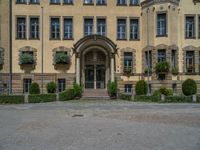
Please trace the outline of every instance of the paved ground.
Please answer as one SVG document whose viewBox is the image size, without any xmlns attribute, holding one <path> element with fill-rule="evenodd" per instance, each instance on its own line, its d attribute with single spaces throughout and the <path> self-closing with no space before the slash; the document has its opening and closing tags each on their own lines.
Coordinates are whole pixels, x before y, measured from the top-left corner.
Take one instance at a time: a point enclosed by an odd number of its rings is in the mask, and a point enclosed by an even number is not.
<svg viewBox="0 0 200 150">
<path fill-rule="evenodd" d="M 0 106 L 0 150 L 200 150 L 200 104 L 149 104 L 141 103 L 101 101 L 89 101 L 85 102 L 77 101 L 73 101 L 69 102 L 61 102 L 42 104 L 35 104 Z"/>
</svg>

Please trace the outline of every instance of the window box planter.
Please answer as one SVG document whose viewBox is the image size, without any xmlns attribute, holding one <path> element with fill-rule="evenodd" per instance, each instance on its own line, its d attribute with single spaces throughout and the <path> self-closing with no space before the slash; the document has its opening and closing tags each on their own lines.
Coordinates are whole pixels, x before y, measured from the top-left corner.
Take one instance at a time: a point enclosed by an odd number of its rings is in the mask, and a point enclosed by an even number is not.
<svg viewBox="0 0 200 150">
<path fill-rule="evenodd" d="M 171 72 L 173 76 L 177 76 L 179 74 L 178 69 L 179 68 L 174 67 L 176 68 L 172 68 Z"/>
<path fill-rule="evenodd" d="M 33 53 L 31 52 L 22 52 L 20 55 L 20 65 L 34 65 L 35 63 L 34 56 L 33 58 Z"/>
<path fill-rule="evenodd" d="M 156 74 L 159 75 L 167 74 L 169 72 L 170 66 L 168 62 L 166 61 L 161 61 L 163 62 L 159 62 L 156 64 L 155 71 L 156 69 Z"/>
<path fill-rule="evenodd" d="M 132 66 L 127 66 L 125 67 L 124 68 L 124 73 L 126 76 L 130 76 L 132 73 Z"/>
<path fill-rule="evenodd" d="M 56 52 L 54 58 L 54 65 L 69 65 L 70 63 L 70 58 L 67 54 L 66 52 Z"/>
</svg>

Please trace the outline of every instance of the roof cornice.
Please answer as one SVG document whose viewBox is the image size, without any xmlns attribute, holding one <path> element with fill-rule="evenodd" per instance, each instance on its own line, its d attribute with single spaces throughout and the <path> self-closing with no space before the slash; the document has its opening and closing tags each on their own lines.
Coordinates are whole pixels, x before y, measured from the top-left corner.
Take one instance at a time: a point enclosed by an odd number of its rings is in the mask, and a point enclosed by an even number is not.
<svg viewBox="0 0 200 150">
<path fill-rule="evenodd" d="M 148 7 L 152 5 L 166 3 L 171 3 L 178 6 L 180 1 L 181 0 L 146 0 L 141 3 L 142 8 Z M 196 0 L 198 1 L 200 0 Z"/>
</svg>

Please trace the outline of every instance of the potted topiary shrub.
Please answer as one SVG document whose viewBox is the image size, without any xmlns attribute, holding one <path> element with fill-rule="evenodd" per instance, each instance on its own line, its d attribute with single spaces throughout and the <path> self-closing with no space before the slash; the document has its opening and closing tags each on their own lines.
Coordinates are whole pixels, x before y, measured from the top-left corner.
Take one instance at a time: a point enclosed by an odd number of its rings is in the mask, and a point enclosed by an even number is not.
<svg viewBox="0 0 200 150">
<path fill-rule="evenodd" d="M 112 82 L 108 84 L 108 92 L 110 96 L 111 99 L 116 99 L 117 97 L 117 83 L 116 82 Z"/>
<path fill-rule="evenodd" d="M 146 82 L 147 81 L 141 80 L 137 82 L 136 85 L 135 89 L 136 95 L 146 95 L 147 93 L 148 86 Z"/>
<path fill-rule="evenodd" d="M 184 95 L 189 96 L 193 95 L 197 93 L 197 86 L 196 82 L 192 79 L 188 79 L 184 81 L 182 85 L 182 91 Z"/>
<path fill-rule="evenodd" d="M 70 64 L 70 58 L 67 54 L 66 52 L 56 52 L 55 57 L 55 64 L 59 65 L 60 64 L 65 65 Z"/>
<path fill-rule="evenodd" d="M 50 93 L 56 93 L 56 89 L 57 87 L 56 83 L 52 81 L 53 82 L 49 82 L 47 85 L 47 92 Z"/>
<path fill-rule="evenodd" d="M 29 90 L 29 94 L 40 94 L 40 89 L 38 83 L 32 83 Z"/>
<path fill-rule="evenodd" d="M 82 95 L 82 89 L 80 85 L 79 84 L 75 84 L 73 85 L 74 95 L 75 99 L 80 99 Z"/>
</svg>

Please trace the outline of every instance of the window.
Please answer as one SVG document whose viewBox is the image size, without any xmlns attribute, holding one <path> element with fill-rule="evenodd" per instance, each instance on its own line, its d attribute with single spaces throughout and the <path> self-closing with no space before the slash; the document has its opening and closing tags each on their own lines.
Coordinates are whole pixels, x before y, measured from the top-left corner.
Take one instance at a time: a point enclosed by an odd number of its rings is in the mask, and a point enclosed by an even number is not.
<svg viewBox="0 0 200 150">
<path fill-rule="evenodd" d="M 66 86 L 66 80 L 64 79 L 58 79 L 58 92 L 63 92 L 65 90 Z"/>
<path fill-rule="evenodd" d="M 141 0 L 130 0 L 130 5 L 137 5 L 135 6 L 139 5 L 140 1 Z"/>
<path fill-rule="evenodd" d="M 58 18 L 51 18 L 51 39 L 60 39 L 60 19 Z"/>
<path fill-rule="evenodd" d="M 3 51 L 0 47 L 0 65 L 4 64 L 3 63 Z"/>
<path fill-rule="evenodd" d="M 99 35 L 106 36 L 106 19 L 100 18 L 102 19 L 97 19 L 97 34 Z"/>
<path fill-rule="evenodd" d="M 172 85 L 173 94 L 176 94 L 177 92 L 177 85 L 178 84 L 174 83 Z"/>
<path fill-rule="evenodd" d="M 32 80 L 27 78 L 28 79 L 24 79 L 23 82 L 23 91 L 25 94 L 29 93 L 30 85 L 31 87 Z"/>
<path fill-rule="evenodd" d="M 30 38 L 33 39 L 39 39 L 39 18 L 30 18 Z"/>
<path fill-rule="evenodd" d="M 50 4 L 60 4 L 60 0 L 50 0 Z"/>
<path fill-rule="evenodd" d="M 124 72 L 128 72 L 131 73 L 132 71 L 132 67 L 133 59 L 132 52 L 125 52 L 124 55 Z"/>
<path fill-rule="evenodd" d="M 26 4 L 27 2 L 27 0 L 16 0 L 16 3 L 19 4 Z"/>
<path fill-rule="evenodd" d="M 93 33 L 93 19 L 91 18 L 85 18 L 84 23 L 84 36 L 92 35 Z"/>
<path fill-rule="evenodd" d="M 188 38 L 195 38 L 195 20 L 194 16 L 187 16 L 186 19 L 186 24 L 185 37 Z"/>
<path fill-rule="evenodd" d="M 84 0 L 84 4 L 89 5 L 93 4 L 93 0 Z"/>
<path fill-rule="evenodd" d="M 172 50 L 171 57 L 171 64 L 173 68 L 176 68 L 176 50 Z"/>
<path fill-rule="evenodd" d="M 107 1 L 106 3 L 106 0 L 97 0 L 96 3 L 98 5 L 106 5 Z"/>
<path fill-rule="evenodd" d="M 153 52 L 149 51 L 149 59 L 148 56 L 148 51 L 146 51 L 145 54 L 145 70 L 148 72 L 148 67 L 149 68 L 151 72 L 152 66 L 152 53 Z M 147 69 L 147 70 L 146 70 L 146 69 Z"/>
<path fill-rule="evenodd" d="M 73 19 L 71 18 L 64 18 L 64 39 L 72 39 L 73 37 Z"/>
<path fill-rule="evenodd" d="M 167 27 L 166 20 L 166 13 L 161 13 L 163 14 L 157 14 L 157 36 L 166 36 L 167 32 L 166 27 Z"/>
<path fill-rule="evenodd" d="M 126 5 L 126 0 L 117 0 L 117 5 Z"/>
<path fill-rule="evenodd" d="M 198 24 L 198 30 L 199 34 L 198 32 L 199 36 L 200 39 L 200 16 L 197 18 L 199 19 Z"/>
<path fill-rule="evenodd" d="M 16 35 L 18 39 L 25 39 L 26 37 L 26 18 L 24 17 L 18 17 L 17 20 L 17 35 Z"/>
<path fill-rule="evenodd" d="M 126 38 L 126 19 L 118 19 L 117 22 L 117 39 L 120 40 L 125 40 Z"/>
<path fill-rule="evenodd" d="M 161 49 L 159 50 L 158 51 L 158 62 L 161 62 L 166 60 L 166 50 L 165 49 Z"/>
<path fill-rule="evenodd" d="M 39 4 L 40 2 L 40 0 L 30 0 L 30 2 L 28 3 L 33 4 Z"/>
<path fill-rule="evenodd" d="M 125 84 L 124 91 L 126 93 L 131 94 L 132 92 L 132 85 L 130 84 Z"/>
<path fill-rule="evenodd" d="M 194 73 L 195 71 L 195 67 L 194 63 L 195 65 L 194 51 L 187 51 L 186 54 L 186 72 L 189 73 Z"/>
<path fill-rule="evenodd" d="M 139 39 L 139 19 L 131 19 L 130 22 L 130 38 L 131 40 L 135 40 Z"/>
<path fill-rule="evenodd" d="M 69 5 L 73 4 L 73 0 L 63 0 L 63 4 L 69 4 Z"/>
</svg>

